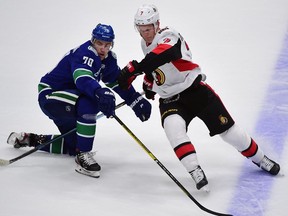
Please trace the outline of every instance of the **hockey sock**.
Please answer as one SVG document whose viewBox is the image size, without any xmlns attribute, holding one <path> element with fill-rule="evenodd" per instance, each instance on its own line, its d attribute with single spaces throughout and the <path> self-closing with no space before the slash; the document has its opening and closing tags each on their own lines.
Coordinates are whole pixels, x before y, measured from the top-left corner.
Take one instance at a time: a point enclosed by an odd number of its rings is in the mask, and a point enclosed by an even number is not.
<svg viewBox="0 0 288 216">
<path fill-rule="evenodd" d="M 179 159 L 188 172 L 192 171 L 193 170 L 199 165 L 197 159 L 195 147 L 192 144 L 186 132 L 186 124 L 183 118 L 177 114 L 173 114 L 165 118 L 163 126 L 167 137 L 171 145 L 174 150 L 176 155 Z"/>
<path fill-rule="evenodd" d="M 226 142 L 230 144 L 234 147 L 244 156 L 250 159 L 255 163 L 259 163 L 264 156 L 263 152 L 252 138 L 241 128 L 238 125 L 234 124 L 233 126 L 226 131 L 219 135 Z"/>
</svg>

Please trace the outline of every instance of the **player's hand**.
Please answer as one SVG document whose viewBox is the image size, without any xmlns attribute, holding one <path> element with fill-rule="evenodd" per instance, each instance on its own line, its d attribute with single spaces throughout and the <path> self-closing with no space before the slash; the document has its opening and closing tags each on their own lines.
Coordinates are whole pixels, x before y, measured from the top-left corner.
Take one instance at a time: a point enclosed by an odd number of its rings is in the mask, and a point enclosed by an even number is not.
<svg viewBox="0 0 288 216">
<path fill-rule="evenodd" d="M 148 99 L 152 99 L 153 100 L 155 99 L 155 95 L 156 93 L 152 91 L 153 83 L 153 79 L 152 75 L 149 75 L 145 74 L 143 81 L 143 83 L 142 87 L 145 93 L 145 97 Z"/>
<path fill-rule="evenodd" d="M 118 83 L 120 88 L 124 90 L 127 90 L 131 85 L 134 80 L 135 80 L 136 76 L 142 74 L 142 73 L 138 68 L 138 63 L 136 60 L 132 60 L 134 61 L 129 62 L 121 71 L 118 77 Z"/>
<path fill-rule="evenodd" d="M 150 118 L 152 106 L 151 106 L 150 102 L 141 96 L 140 93 L 136 92 L 131 98 L 130 100 L 127 104 L 132 108 L 136 116 L 143 122 L 149 119 Z"/>
<path fill-rule="evenodd" d="M 113 115 L 115 111 L 115 96 L 113 92 L 110 89 L 106 88 L 98 88 L 100 89 L 96 90 L 95 95 L 99 105 L 99 109 L 107 118 Z"/>
</svg>

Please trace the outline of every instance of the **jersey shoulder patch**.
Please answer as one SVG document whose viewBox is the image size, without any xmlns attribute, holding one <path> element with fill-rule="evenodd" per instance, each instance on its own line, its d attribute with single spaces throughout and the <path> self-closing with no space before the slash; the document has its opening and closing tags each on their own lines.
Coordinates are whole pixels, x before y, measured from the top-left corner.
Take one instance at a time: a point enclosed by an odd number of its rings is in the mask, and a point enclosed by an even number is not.
<svg viewBox="0 0 288 216">
<path fill-rule="evenodd" d="M 165 27 L 158 31 L 158 33 L 155 38 L 156 38 L 157 44 L 168 44 L 172 45 L 176 43 L 177 42 L 179 38 L 179 34 L 174 29 L 167 27 Z"/>
<path fill-rule="evenodd" d="M 168 32 L 169 31 L 169 27 L 167 25 L 166 27 L 159 30 L 158 33 L 159 34 L 163 34 L 164 32 L 164 34 Z"/>
<path fill-rule="evenodd" d="M 98 55 L 98 54 L 94 47 L 91 45 L 89 45 L 88 47 L 88 51 L 89 50 L 95 54 L 97 57 Z"/>
</svg>

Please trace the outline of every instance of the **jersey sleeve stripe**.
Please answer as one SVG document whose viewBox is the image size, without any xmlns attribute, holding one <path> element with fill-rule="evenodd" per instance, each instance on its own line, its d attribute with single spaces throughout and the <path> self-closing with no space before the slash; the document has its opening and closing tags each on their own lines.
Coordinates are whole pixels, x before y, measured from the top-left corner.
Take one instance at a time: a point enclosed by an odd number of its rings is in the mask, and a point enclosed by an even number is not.
<svg viewBox="0 0 288 216">
<path fill-rule="evenodd" d="M 75 83 L 76 83 L 77 79 L 83 77 L 89 77 L 93 79 L 94 79 L 92 71 L 88 70 L 89 69 L 80 68 L 78 69 L 76 69 L 73 74 L 73 78 Z"/>
<path fill-rule="evenodd" d="M 188 61 L 181 59 L 179 59 L 175 61 L 170 62 L 181 72 L 182 72 L 195 69 L 196 68 L 200 66 L 196 64 L 191 62 L 192 61 Z"/>
<path fill-rule="evenodd" d="M 167 44 L 160 44 L 153 50 L 152 51 L 152 52 L 158 55 L 159 54 L 167 50 L 172 47 L 171 45 Z"/>
</svg>

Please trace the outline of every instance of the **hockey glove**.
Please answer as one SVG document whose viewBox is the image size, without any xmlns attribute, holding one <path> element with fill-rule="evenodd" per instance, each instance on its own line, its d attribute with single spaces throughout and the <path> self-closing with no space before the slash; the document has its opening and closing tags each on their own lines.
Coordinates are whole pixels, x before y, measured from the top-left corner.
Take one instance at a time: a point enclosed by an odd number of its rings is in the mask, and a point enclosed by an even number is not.
<svg viewBox="0 0 288 216">
<path fill-rule="evenodd" d="M 145 93 L 145 97 L 148 99 L 152 99 L 153 100 L 155 99 L 155 95 L 156 93 L 152 91 L 153 83 L 153 79 L 152 75 L 146 75 L 146 73 L 143 80 L 143 84 L 142 87 Z"/>
<path fill-rule="evenodd" d="M 110 89 L 106 88 L 99 88 L 95 93 L 98 102 L 99 108 L 99 109 L 107 118 L 113 115 L 115 111 L 115 97 L 113 93 Z"/>
<path fill-rule="evenodd" d="M 132 60 L 134 61 L 129 62 L 121 71 L 118 78 L 118 83 L 120 88 L 124 90 L 127 90 L 131 85 L 134 80 L 135 80 L 136 76 L 142 74 L 142 73 L 138 68 L 138 63 L 136 60 Z"/>
<path fill-rule="evenodd" d="M 129 105 L 133 110 L 136 116 L 143 122 L 149 119 L 151 114 L 151 111 L 152 107 L 149 101 L 148 101 L 139 94 L 141 93 L 136 92 L 130 99 L 128 103 L 127 101 L 127 105 Z"/>
</svg>

